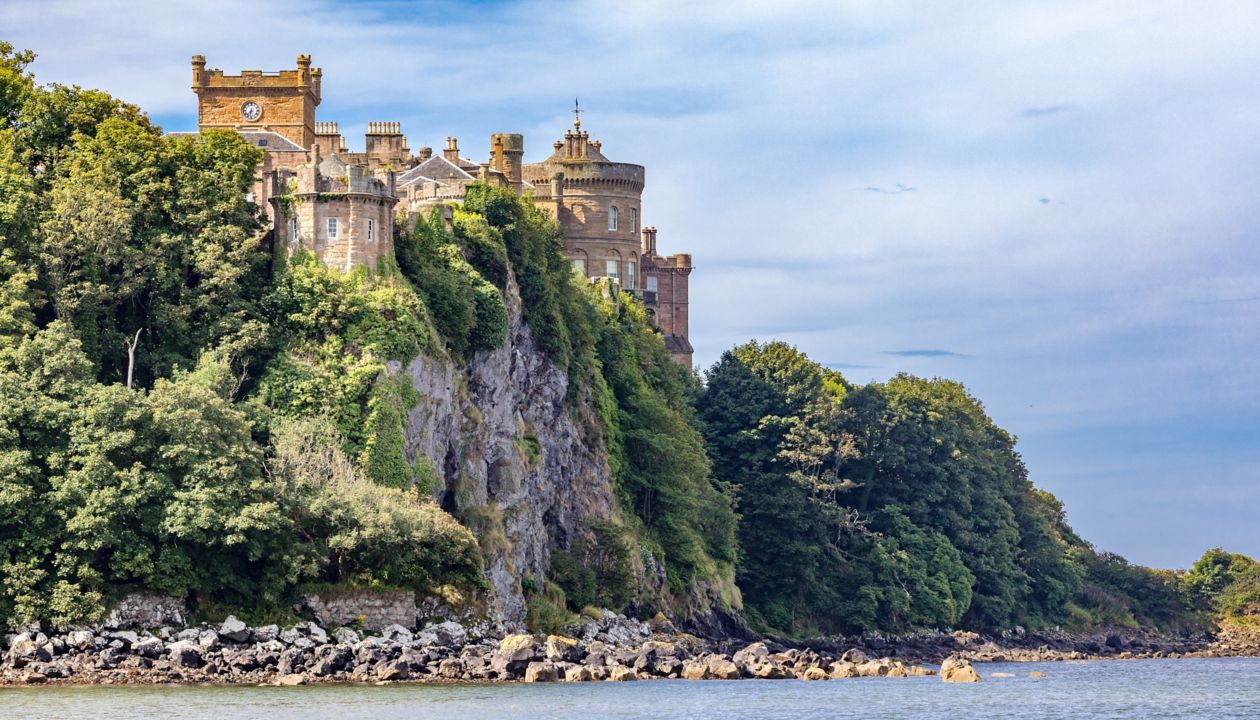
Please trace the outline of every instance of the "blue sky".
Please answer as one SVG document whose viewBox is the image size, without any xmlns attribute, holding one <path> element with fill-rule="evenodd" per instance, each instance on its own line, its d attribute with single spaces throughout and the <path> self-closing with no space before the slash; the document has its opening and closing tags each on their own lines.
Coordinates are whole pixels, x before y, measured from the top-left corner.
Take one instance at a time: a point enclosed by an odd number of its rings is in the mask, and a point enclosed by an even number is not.
<svg viewBox="0 0 1260 720">
<path fill-rule="evenodd" d="M 751 338 L 787 340 L 856 381 L 883 380 L 900 370 L 965 381 L 999 423 L 1017 435 L 1034 481 L 1066 501 L 1070 523 L 1100 547 L 1155 566 L 1185 567 L 1212 545 L 1260 555 L 1260 98 L 1260 6 L 1253 2 L 1017 2 L 917 3 L 810 0 L 699 2 L 320 2 L 9 1 L 0 6 L 0 37 L 41 53 L 34 69 L 42 81 L 98 87 L 143 106 L 170 131 L 195 127 L 188 57 L 204 52 L 211 67 L 281 69 L 306 52 L 326 73 L 320 120 L 337 120 L 357 147 L 367 121 L 401 121 L 413 149 L 456 134 L 466 154 L 483 159 L 491 132 L 525 132 L 527 161 L 542 158 L 570 121 L 573 97 L 581 97 L 588 128 L 610 157 L 648 167 L 643 221 L 658 226 L 661 250 L 694 253 L 691 327 L 699 364 L 708 365 L 727 347 Z"/>
</svg>

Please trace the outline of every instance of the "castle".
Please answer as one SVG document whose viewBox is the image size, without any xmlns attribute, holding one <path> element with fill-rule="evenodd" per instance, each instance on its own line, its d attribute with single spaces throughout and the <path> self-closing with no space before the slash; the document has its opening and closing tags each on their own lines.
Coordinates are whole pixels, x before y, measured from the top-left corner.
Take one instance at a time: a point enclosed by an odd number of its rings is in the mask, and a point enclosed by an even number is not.
<svg viewBox="0 0 1260 720">
<path fill-rule="evenodd" d="M 482 182 L 509 188 L 553 214 L 564 234 L 567 254 L 575 269 L 591 279 L 610 279 L 622 290 L 640 298 L 660 329 L 673 359 L 690 368 L 693 350 L 688 338 L 688 280 L 693 266 L 690 254 L 663 256 L 657 252 L 657 228 L 641 225 L 645 167 L 612 161 L 603 154 L 600 141 L 590 139 L 575 111 L 574 127 L 553 144 L 553 154 L 542 162 L 524 164 L 524 136 L 501 132 L 491 136 L 488 160 L 479 163 L 462 156 L 456 137 L 446 137 L 441 155 L 423 146 L 413 155 L 398 122 L 369 122 L 363 153 L 349 150 L 336 122 L 317 122 L 314 114 L 321 100 L 322 70 L 311 67 L 310 55 L 298 55 L 296 69 L 268 73 L 250 69 L 233 76 L 207 67 L 204 55 L 192 57 L 193 89 L 198 98 L 198 129 L 232 128 L 251 144 L 266 150 L 253 198 L 269 212 L 275 241 L 291 251 L 301 248 L 313 252 L 327 264 L 347 271 L 360 266 L 375 270 L 380 258 L 392 256 L 395 219 L 462 201 L 469 184 Z"/>
</svg>

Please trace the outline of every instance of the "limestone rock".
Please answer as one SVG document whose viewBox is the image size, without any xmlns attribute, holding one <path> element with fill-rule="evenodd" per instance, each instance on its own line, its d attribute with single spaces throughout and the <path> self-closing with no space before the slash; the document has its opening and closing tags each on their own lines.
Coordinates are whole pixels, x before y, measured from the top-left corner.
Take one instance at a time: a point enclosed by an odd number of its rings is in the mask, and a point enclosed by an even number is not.
<svg viewBox="0 0 1260 720">
<path fill-rule="evenodd" d="M 800 677 L 805 680 L 825 680 L 829 678 L 827 672 L 820 668 L 816 667 L 809 667 Z"/>
<path fill-rule="evenodd" d="M 544 644 L 544 653 L 547 659 L 556 662 L 562 661 L 575 662 L 581 659 L 581 653 L 577 640 L 563 636 L 549 635 Z"/>
<path fill-rule="evenodd" d="M 951 656 L 942 663 L 940 674 L 944 682 L 979 682 L 981 678 L 970 662 L 957 656 Z"/>
<path fill-rule="evenodd" d="M 860 677 L 856 663 L 841 660 L 832 664 L 831 669 L 831 677 L 835 679 L 840 679 Z"/>
<path fill-rule="evenodd" d="M 335 630 L 333 634 L 333 640 L 339 644 L 353 645 L 359 642 L 360 637 L 358 632 L 348 627 L 340 627 Z"/>
<path fill-rule="evenodd" d="M 621 681 L 634 681 L 638 680 L 638 676 L 633 668 L 622 666 L 614 666 L 609 669 L 608 681 L 620 682 Z"/>
<path fill-rule="evenodd" d="M 751 644 L 735 653 L 732 659 L 736 664 L 747 667 L 763 664 L 769 656 L 769 651 L 765 643 L 761 642 Z"/>
<path fill-rule="evenodd" d="M 738 679 L 743 676 L 740 668 L 733 662 L 724 655 L 712 655 L 706 661 L 710 676 L 717 679 Z"/>
<path fill-rule="evenodd" d="M 706 663 L 698 661 L 685 662 L 682 672 L 682 678 L 690 680 L 703 680 L 710 677 L 708 667 Z"/>
<path fill-rule="evenodd" d="M 565 669 L 563 677 L 563 680 L 567 682 L 585 682 L 593 680 L 594 676 L 590 668 L 582 665 L 575 665 Z"/>
<path fill-rule="evenodd" d="M 529 663 L 540 658 L 536 641 L 531 635 L 519 634 L 505 637 L 500 643 L 491 662 L 491 667 L 497 672 L 518 675 L 525 670 Z"/>
<path fill-rule="evenodd" d="M 840 660 L 844 662 L 848 662 L 856 665 L 860 665 L 867 662 L 869 659 L 864 652 L 856 648 L 852 648 L 841 655 Z"/>
<path fill-rule="evenodd" d="M 263 626 L 254 628 L 251 635 L 253 641 L 259 643 L 264 643 L 277 640 L 280 635 L 280 630 L 278 626 L 273 624 Z"/>
<path fill-rule="evenodd" d="M 305 675 L 301 674 L 285 674 L 276 679 L 276 684 L 280 686 L 297 686 L 306 685 L 308 681 Z"/>
<path fill-rule="evenodd" d="M 524 679 L 525 682 L 555 682 L 560 678 L 556 666 L 550 662 L 532 662 L 525 668 Z"/>
<path fill-rule="evenodd" d="M 417 635 L 416 639 L 427 645 L 434 645 L 446 647 L 460 647 L 464 645 L 467 639 L 467 631 L 460 623 L 452 621 L 447 621 L 432 625 L 425 628 Z"/>
<path fill-rule="evenodd" d="M 887 658 L 880 658 L 862 663 L 857 666 L 857 671 L 860 677 L 886 677 L 893 668 L 893 664 L 891 660 Z"/>
</svg>

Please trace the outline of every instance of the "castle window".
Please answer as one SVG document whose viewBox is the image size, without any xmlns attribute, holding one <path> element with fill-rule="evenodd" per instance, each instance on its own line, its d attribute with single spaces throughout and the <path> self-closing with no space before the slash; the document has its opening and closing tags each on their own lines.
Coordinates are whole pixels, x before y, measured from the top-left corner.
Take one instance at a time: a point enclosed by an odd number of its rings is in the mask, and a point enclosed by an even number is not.
<svg viewBox="0 0 1260 720">
<path fill-rule="evenodd" d="M 586 264 L 584 259 L 580 258 L 576 258 L 571 260 L 572 266 L 574 270 L 581 273 L 585 276 L 586 270 Z"/>
<path fill-rule="evenodd" d="M 366 239 L 368 243 L 375 243 L 374 230 L 374 219 L 367 219 L 367 237 Z"/>
<path fill-rule="evenodd" d="M 298 239 L 299 225 L 297 217 L 295 216 L 290 219 L 290 239 L 295 241 Z"/>
<path fill-rule="evenodd" d="M 657 276 L 653 275 L 646 276 L 646 290 L 650 292 L 657 292 L 658 288 L 658 280 Z"/>
<path fill-rule="evenodd" d="M 630 208 L 629 212 L 630 214 L 630 231 L 638 231 L 638 213 L 637 208 Z"/>
<path fill-rule="evenodd" d="M 337 218 L 328 218 L 327 223 L 327 232 L 328 238 L 333 239 L 337 238 L 338 228 L 338 222 Z"/>
<path fill-rule="evenodd" d="M 618 230 L 618 211 L 616 207 L 610 205 L 608 211 L 608 230 L 613 231 Z"/>
<path fill-rule="evenodd" d="M 606 267 L 605 276 L 611 278 L 619 278 L 619 262 L 615 259 L 606 260 Z"/>
<path fill-rule="evenodd" d="M 635 261 L 627 261 L 626 283 L 627 287 L 634 288 L 636 280 L 636 271 L 637 269 Z"/>
</svg>

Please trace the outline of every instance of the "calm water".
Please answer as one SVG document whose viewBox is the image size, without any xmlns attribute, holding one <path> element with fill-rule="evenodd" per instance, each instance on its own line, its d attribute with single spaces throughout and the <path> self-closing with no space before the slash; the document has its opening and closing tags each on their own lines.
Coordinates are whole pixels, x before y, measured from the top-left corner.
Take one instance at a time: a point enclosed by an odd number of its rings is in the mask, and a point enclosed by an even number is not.
<svg viewBox="0 0 1260 720">
<path fill-rule="evenodd" d="M 532 719 L 597 720 L 604 718 L 650 718 L 654 720 L 693 718 L 862 718 L 938 718 L 954 720 L 965 718 L 1260 718 L 1260 658 L 1047 663 L 977 665 L 985 679 L 978 685 L 944 684 L 938 678 L 860 679 L 821 682 L 787 681 L 667 681 L 539 685 L 464 686 L 321 686 L 289 688 L 160 687 L 34 688 L 0 689 L 0 719 L 58 718 L 234 720 L 238 718 L 293 719 L 451 720 L 528 718 Z M 1028 679 L 1032 670 L 1043 670 L 1049 676 L 1039 680 Z M 992 678 L 994 672 L 1014 672 L 1015 678 Z"/>
</svg>

